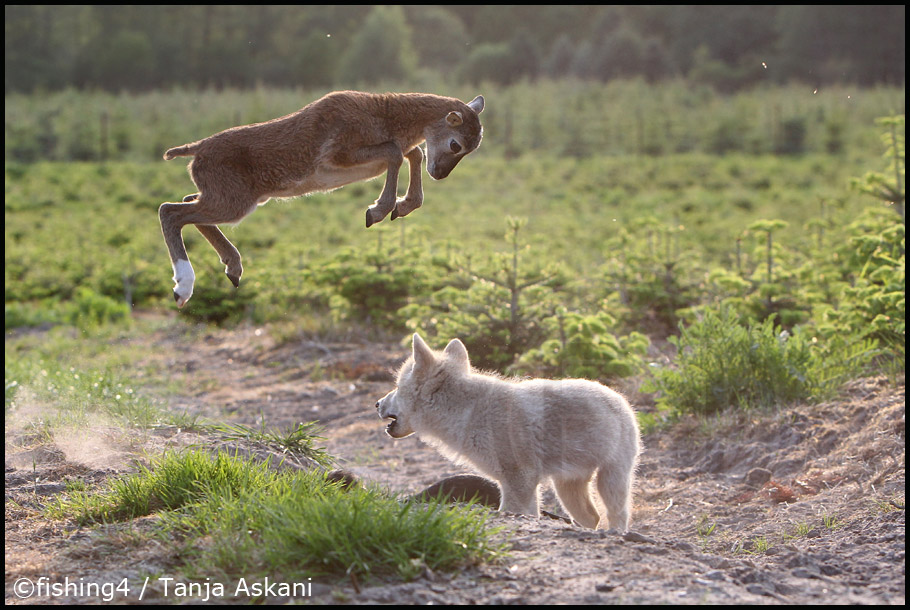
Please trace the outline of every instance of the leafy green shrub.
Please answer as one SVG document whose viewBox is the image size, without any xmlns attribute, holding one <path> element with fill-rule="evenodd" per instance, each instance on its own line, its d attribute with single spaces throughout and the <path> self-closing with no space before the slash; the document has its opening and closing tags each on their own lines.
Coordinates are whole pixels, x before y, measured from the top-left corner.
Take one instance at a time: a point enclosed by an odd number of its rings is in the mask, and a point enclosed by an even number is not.
<svg viewBox="0 0 910 610">
<path fill-rule="evenodd" d="M 572 312 L 556 316 L 555 323 L 558 327 L 558 338 L 547 339 L 537 348 L 524 353 L 513 368 L 517 371 L 527 371 L 548 377 L 573 377 L 593 379 L 603 379 L 627 377 L 641 370 L 643 363 L 642 357 L 650 343 L 646 336 L 636 332 L 624 337 L 617 337 L 608 330 L 616 327 L 616 320 L 605 312 L 589 315 Z M 547 326 L 553 326 L 554 320 L 550 319 Z"/>
<path fill-rule="evenodd" d="M 404 328 L 405 318 L 401 311 L 413 298 L 423 293 L 429 281 L 427 269 L 421 260 L 422 252 L 415 248 L 404 251 L 372 252 L 349 248 L 338 253 L 324 263 L 314 267 L 309 276 L 315 285 L 330 287 L 339 298 L 334 300 L 333 309 L 342 309 L 342 317 L 351 317 L 386 328 L 399 330 Z"/>
<path fill-rule="evenodd" d="M 617 301 L 617 315 L 627 327 L 636 329 L 645 328 L 650 335 L 666 336 L 677 328 L 679 322 L 678 311 L 698 302 L 700 296 L 694 279 L 696 267 L 689 252 L 681 252 L 679 236 L 682 227 L 669 227 L 652 217 L 644 217 L 633 230 L 620 230 L 617 236 L 608 240 L 605 249 L 610 257 L 604 266 L 604 273 L 612 299 Z"/>
<path fill-rule="evenodd" d="M 891 213 L 878 209 L 870 209 L 847 227 L 848 240 L 836 249 L 837 260 L 841 261 L 841 275 L 837 283 L 837 297 L 833 303 L 818 303 L 814 317 L 819 332 L 823 337 L 852 336 L 877 340 L 882 347 L 903 360 L 903 349 L 905 338 L 905 228 Z"/>
<path fill-rule="evenodd" d="M 408 326 L 413 330 L 421 332 L 444 343 L 453 338 L 460 338 L 467 348 L 473 364 L 481 368 L 503 371 L 525 351 L 539 345 L 548 335 L 542 322 L 552 315 L 559 302 L 547 286 L 525 287 L 516 292 L 510 292 L 510 288 L 476 277 L 467 288 L 449 286 L 435 292 L 420 303 L 405 309 L 410 315 Z M 518 289 L 519 285 L 513 285 L 512 290 Z"/>
<path fill-rule="evenodd" d="M 744 149 L 743 123 L 738 117 L 726 117 L 714 124 L 712 129 L 707 133 L 705 147 L 707 151 L 713 154 L 722 155 L 735 151 L 739 151 Z"/>
<path fill-rule="evenodd" d="M 783 327 L 788 329 L 808 320 L 808 304 L 798 302 L 799 291 L 795 275 L 788 265 L 782 263 L 788 262 L 784 248 L 774 240 L 775 232 L 786 228 L 788 223 L 779 219 L 769 220 L 763 219 L 751 223 L 747 230 L 747 234 L 757 235 L 764 245 L 757 245 L 753 257 L 755 261 L 762 261 L 764 264 L 757 265 L 751 276 L 753 289 L 742 301 L 742 307 L 740 311 L 748 313 L 752 319 L 763 321 L 775 314 Z"/>
<path fill-rule="evenodd" d="M 709 414 L 731 407 L 775 406 L 801 400 L 824 397 L 833 385 L 844 380 L 831 372 L 848 359 L 856 367 L 855 374 L 859 374 L 860 364 L 874 353 L 874 343 L 865 342 L 858 347 L 845 340 L 835 347 L 824 352 L 815 346 L 809 335 L 798 330 L 791 335 L 775 324 L 773 316 L 762 322 L 744 323 L 729 307 L 722 307 L 719 311 L 705 310 L 703 319 L 681 329 L 681 336 L 669 338 L 678 350 L 675 367 L 656 369 L 648 385 L 650 391 L 661 391 L 658 403 L 679 412 Z"/>
<path fill-rule="evenodd" d="M 58 324 L 64 321 L 65 314 L 61 305 L 52 301 L 23 303 L 21 302 L 5 303 L 5 330 L 24 327 L 35 327 L 47 324 Z"/>
<path fill-rule="evenodd" d="M 851 185 L 854 189 L 877 198 L 887 205 L 894 206 L 902 221 L 904 219 L 905 191 L 906 180 L 905 175 L 906 167 L 905 158 L 905 119 L 904 115 L 888 117 L 883 117 L 876 120 L 876 124 L 888 128 L 881 136 L 885 148 L 884 157 L 890 167 L 886 170 L 890 177 L 878 172 L 869 172 L 861 179 L 856 178 L 851 181 Z"/>
<path fill-rule="evenodd" d="M 194 287 L 193 297 L 181 311 L 181 315 L 195 321 L 204 322 L 219 325 L 231 324 L 252 316 L 253 300 L 256 295 L 253 286 L 242 283 L 239 288 L 233 287 L 223 273 L 223 268 L 203 261 L 200 265 L 201 270 L 197 274 L 197 281 Z M 173 296 L 168 296 L 169 305 L 173 305 Z"/>
<path fill-rule="evenodd" d="M 475 366 L 503 371 L 524 352 L 538 346 L 549 335 L 543 320 L 553 317 L 557 309 L 563 306 L 562 299 L 556 295 L 565 282 L 560 267 L 553 265 L 542 266 L 540 261 L 533 261 L 527 270 L 520 254 L 522 249 L 518 235 L 527 219 L 509 218 L 506 237 L 513 247 L 512 254 L 498 253 L 476 268 L 471 263 L 457 262 L 450 266 L 446 285 L 406 309 L 409 316 L 408 328 L 444 342 L 457 337 L 465 344 Z"/>
<path fill-rule="evenodd" d="M 825 152 L 835 155 L 840 154 L 844 151 L 844 138 L 845 124 L 843 118 L 829 119 L 825 124 L 825 135 L 824 142 Z"/>
<path fill-rule="evenodd" d="M 124 249 L 118 257 L 98 262 L 93 272 L 93 284 L 98 292 L 114 299 L 129 303 L 133 307 L 150 307 L 166 299 L 172 299 L 172 287 L 170 267 L 166 262 L 150 260 L 139 256 L 130 249 Z"/>
<path fill-rule="evenodd" d="M 82 286 L 76 289 L 75 295 L 70 305 L 70 309 L 67 316 L 67 322 L 79 327 L 100 325 L 109 323 L 126 321 L 130 320 L 130 308 L 124 301 L 116 300 L 96 292 L 90 288 Z"/>
</svg>

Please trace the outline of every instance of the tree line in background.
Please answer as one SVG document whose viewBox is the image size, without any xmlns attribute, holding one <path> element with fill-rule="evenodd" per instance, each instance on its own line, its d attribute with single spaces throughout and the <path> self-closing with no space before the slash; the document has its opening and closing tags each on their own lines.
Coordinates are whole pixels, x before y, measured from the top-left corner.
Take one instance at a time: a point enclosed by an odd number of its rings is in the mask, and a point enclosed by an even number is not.
<svg viewBox="0 0 910 610">
<path fill-rule="evenodd" d="M 681 76 L 729 92 L 763 82 L 803 81 L 814 85 L 845 82 L 862 85 L 903 84 L 905 69 L 905 6 L 654 6 L 484 5 L 377 6 L 363 5 L 282 6 L 265 5 L 117 6 L 5 6 L 5 93 L 75 88 L 136 91 L 174 87 L 242 87 L 258 85 L 343 88 L 389 81 L 409 81 L 431 73 L 459 83 L 493 82 L 507 85 L 520 79 L 565 76 L 604 81 L 626 77 L 642 77 L 650 81 Z"/>
</svg>

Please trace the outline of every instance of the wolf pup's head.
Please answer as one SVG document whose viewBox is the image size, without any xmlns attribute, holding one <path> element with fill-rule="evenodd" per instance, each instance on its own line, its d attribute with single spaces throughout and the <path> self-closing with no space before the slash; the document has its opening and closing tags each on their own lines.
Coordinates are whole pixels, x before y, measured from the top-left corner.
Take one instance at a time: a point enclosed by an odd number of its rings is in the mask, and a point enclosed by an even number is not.
<svg viewBox="0 0 910 610">
<path fill-rule="evenodd" d="M 483 110 L 484 100 L 483 96 L 478 96 L 468 104 L 462 104 L 461 109 L 450 111 L 445 118 L 430 125 L 424 133 L 427 150 L 427 170 L 432 179 L 439 180 L 448 176 L 460 160 L 479 146 L 482 138 L 482 128 L 478 115 Z"/>
<path fill-rule="evenodd" d="M 397 387 L 377 402 L 375 406 L 381 418 L 391 420 L 386 429 L 387 433 L 394 438 L 403 438 L 421 430 L 422 418 L 430 411 L 437 408 L 445 408 L 446 392 L 439 392 L 447 382 L 460 375 L 466 374 L 471 370 L 466 348 L 460 340 L 453 338 L 441 354 L 432 350 L 416 332 L 413 337 L 412 354 L 399 370 L 397 381 Z"/>
</svg>

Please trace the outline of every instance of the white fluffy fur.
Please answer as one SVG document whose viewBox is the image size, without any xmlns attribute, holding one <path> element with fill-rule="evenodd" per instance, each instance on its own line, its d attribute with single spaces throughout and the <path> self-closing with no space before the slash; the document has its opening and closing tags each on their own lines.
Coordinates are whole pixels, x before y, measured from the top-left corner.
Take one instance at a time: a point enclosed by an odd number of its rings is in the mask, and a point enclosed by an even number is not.
<svg viewBox="0 0 910 610">
<path fill-rule="evenodd" d="M 415 433 L 453 461 L 470 465 L 499 483 L 502 493 L 500 510 L 538 516 L 538 487 L 550 478 L 561 504 L 577 523 L 594 529 L 602 521 L 591 499 L 590 485 L 596 474 L 596 488 L 606 508 L 609 527 L 627 531 L 632 507 L 631 490 L 639 452 L 639 433 L 635 414 L 623 396 L 596 382 L 581 379 L 513 381 L 478 372 L 471 367 L 465 346 L 454 338 L 442 353 L 433 352 L 416 333 L 413 338 L 412 355 L 400 369 L 396 388 L 375 404 L 382 418 L 392 420 L 386 431 L 395 439 Z"/>
</svg>

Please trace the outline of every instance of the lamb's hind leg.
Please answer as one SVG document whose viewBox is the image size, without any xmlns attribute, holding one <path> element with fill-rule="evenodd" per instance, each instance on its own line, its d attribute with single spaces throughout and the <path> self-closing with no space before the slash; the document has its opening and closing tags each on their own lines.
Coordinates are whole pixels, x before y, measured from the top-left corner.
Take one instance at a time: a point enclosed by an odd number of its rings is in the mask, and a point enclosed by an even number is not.
<svg viewBox="0 0 910 610">
<path fill-rule="evenodd" d="M 222 263 L 226 265 L 225 273 L 235 288 L 239 287 L 239 283 L 242 272 L 241 255 L 235 246 L 228 240 L 217 226 L 196 224 L 196 227 L 218 253 Z"/>
<path fill-rule="evenodd" d="M 174 296 L 178 307 L 183 307 L 192 295 L 195 281 L 195 275 L 187 254 L 182 235 L 182 228 L 189 224 L 207 227 L 200 230 L 213 246 L 228 266 L 226 273 L 236 287 L 242 271 L 239 253 L 214 225 L 224 223 L 238 222 L 256 207 L 254 202 L 249 205 L 240 204 L 227 206 L 214 206 L 209 203 L 210 199 L 200 197 L 197 201 L 185 203 L 163 203 L 159 209 L 159 217 L 162 231 L 169 253 L 174 271 Z"/>
<path fill-rule="evenodd" d="M 159 218 L 163 235 L 168 248 L 174 274 L 173 279 L 175 283 L 174 296 L 178 307 L 183 307 L 192 295 L 195 280 L 195 276 L 192 266 L 189 261 L 182 235 L 182 228 L 187 224 L 183 219 L 189 208 L 195 204 L 183 203 L 163 203 L 159 208 Z"/>
</svg>

